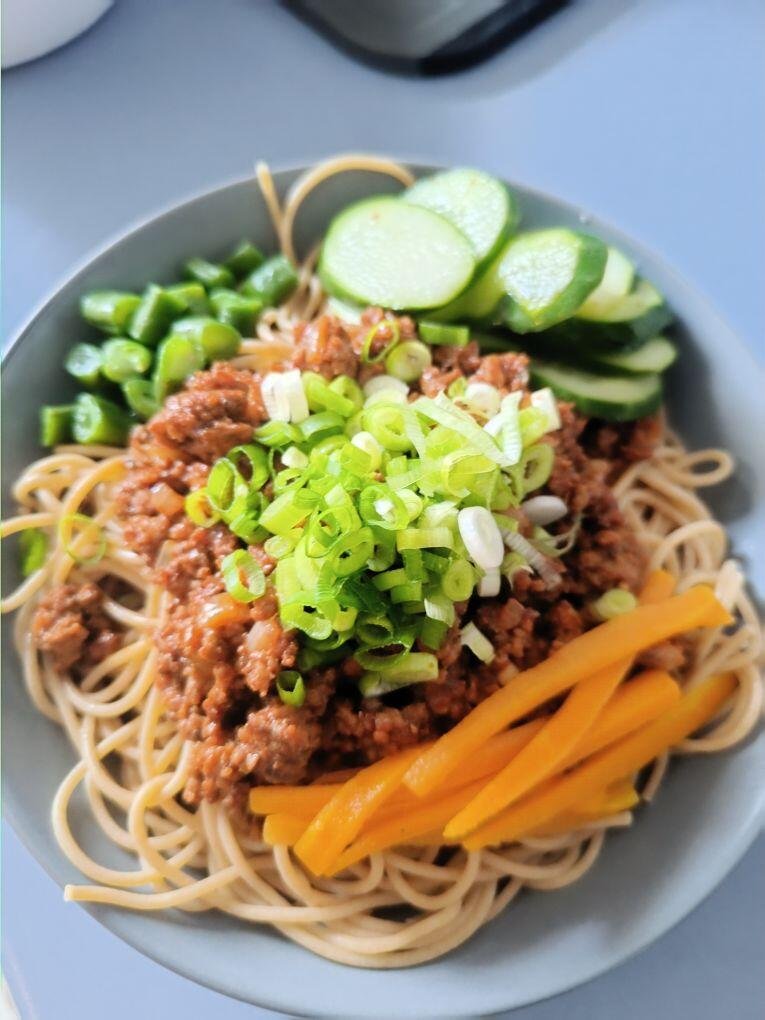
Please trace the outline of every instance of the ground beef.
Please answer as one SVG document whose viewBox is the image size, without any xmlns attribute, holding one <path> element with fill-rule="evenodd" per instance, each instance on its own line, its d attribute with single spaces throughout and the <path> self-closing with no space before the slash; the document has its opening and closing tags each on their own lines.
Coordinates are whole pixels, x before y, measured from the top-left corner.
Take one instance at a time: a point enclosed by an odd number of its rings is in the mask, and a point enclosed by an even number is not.
<svg viewBox="0 0 765 1020">
<path fill-rule="evenodd" d="M 158 580 L 170 594 L 170 605 L 156 639 L 159 653 L 158 684 L 184 738 L 195 744 L 185 797 L 191 804 L 206 799 L 243 807 L 251 784 L 306 782 L 327 769 L 366 764 L 446 731 L 517 670 L 532 666 L 593 624 L 590 603 L 610 587 L 638 588 L 645 569 L 644 557 L 621 514 L 608 484 L 618 466 L 649 454 L 658 435 L 656 420 L 621 427 L 587 420 L 561 404 L 562 427 L 545 440 L 555 447 L 555 465 L 546 490 L 564 499 L 570 512 L 554 529 L 580 528 L 574 549 L 555 564 L 560 583 L 550 588 L 538 575 L 520 570 L 497 598 L 456 606 L 457 618 L 438 653 L 439 680 L 406 688 L 382 698 L 361 699 L 356 683 L 363 669 L 352 659 L 306 672 L 307 699 L 300 709 L 282 704 L 275 689 L 278 673 L 295 667 L 299 649 L 295 633 L 282 627 L 275 598 L 270 592 L 250 605 L 236 602 L 226 593 L 220 573 L 222 559 L 240 544 L 222 524 L 206 529 L 195 527 L 183 512 L 185 494 L 205 483 L 210 464 L 232 446 L 250 440 L 253 428 L 264 418 L 259 376 L 221 364 L 195 376 L 131 441 L 128 474 L 119 494 L 119 509 L 129 544 L 155 565 Z M 361 381 L 382 370 L 382 363 L 364 363 L 359 356 L 372 328 L 371 354 L 378 354 L 397 331 L 402 340 L 417 337 L 413 320 L 369 308 L 355 326 L 328 315 L 296 327 L 294 365 L 332 378 L 343 373 Z M 482 357 L 473 342 L 463 348 L 434 348 L 433 363 L 420 380 L 419 391 L 433 396 L 460 378 L 488 383 L 507 393 L 528 391 L 528 358 L 515 352 Z M 462 647 L 459 632 L 464 617 L 473 619 L 495 647 L 495 661 L 486 666 Z M 685 651 L 674 641 L 658 647 L 642 662 L 676 669 Z M 90 634 L 86 624 L 66 650 L 66 657 L 80 657 Z M 275 563 L 257 544 L 249 549 L 269 576 Z M 523 535 L 532 531 L 522 513 L 514 511 Z M 165 539 L 172 541 L 157 559 Z"/>
<path fill-rule="evenodd" d="M 96 584 L 86 583 L 81 585 L 63 584 L 51 590 L 40 602 L 33 617 L 32 632 L 37 647 L 51 656 L 55 669 L 60 673 L 73 672 L 76 677 L 121 647 L 123 635 L 103 610 L 104 593 Z"/>
<path fill-rule="evenodd" d="M 334 316 L 326 315 L 314 320 L 297 326 L 295 332 L 296 351 L 293 357 L 294 367 L 319 373 L 329 380 L 339 375 L 346 375 L 355 378 L 359 365 L 359 358 L 351 343 L 351 334 L 347 326 Z"/>
</svg>

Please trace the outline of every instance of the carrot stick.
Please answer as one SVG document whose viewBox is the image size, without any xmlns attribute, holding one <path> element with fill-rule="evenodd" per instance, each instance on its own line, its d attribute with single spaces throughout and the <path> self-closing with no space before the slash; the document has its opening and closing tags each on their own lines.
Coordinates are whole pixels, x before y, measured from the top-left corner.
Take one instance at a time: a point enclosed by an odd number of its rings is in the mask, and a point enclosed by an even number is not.
<svg viewBox="0 0 765 1020">
<path fill-rule="evenodd" d="M 391 795 L 400 785 L 404 774 L 421 751 L 419 745 L 385 758 L 363 770 L 341 786 L 321 809 L 294 846 L 295 853 L 315 875 L 322 874 L 327 867 L 356 836 L 365 822 Z"/>
<path fill-rule="evenodd" d="M 312 817 L 337 793 L 338 785 L 325 785 L 295 786 L 264 786 L 251 789 L 249 795 L 249 809 L 252 814 L 266 815 L 284 813 Z"/>
<path fill-rule="evenodd" d="M 262 837 L 264 842 L 272 846 L 280 845 L 293 846 L 304 832 L 308 823 L 304 818 L 283 813 L 275 813 L 267 816 L 263 822 Z"/>
<path fill-rule="evenodd" d="M 564 703 L 550 718 L 544 727 L 524 749 L 481 790 L 474 800 L 463 809 L 445 828 L 444 836 L 458 840 L 508 805 L 513 803 L 554 772 L 559 764 L 584 736 L 633 665 L 633 656 L 628 656 L 585 679 L 574 687 Z M 650 575 L 640 595 L 640 603 L 644 605 L 660 602 L 670 596 L 676 582 L 671 574 L 661 571 Z"/>
<path fill-rule="evenodd" d="M 632 809 L 639 803 L 640 798 L 631 781 L 623 780 L 590 799 L 581 805 L 557 815 L 544 825 L 535 830 L 531 835 L 535 837 L 561 835 L 586 826 L 590 822 Z"/>
<path fill-rule="evenodd" d="M 714 716 L 736 687 L 736 680 L 731 674 L 723 674 L 709 679 L 683 696 L 675 706 L 658 719 L 595 755 L 569 774 L 559 778 L 552 778 L 540 788 L 477 829 L 463 843 L 469 849 L 474 850 L 484 846 L 512 841 L 536 829 L 608 783 L 643 767 L 663 751 L 682 740 Z"/>
<path fill-rule="evenodd" d="M 415 760 L 404 777 L 405 785 L 422 797 L 436 788 L 492 735 L 541 704 L 571 688 L 574 684 L 616 662 L 677 634 L 701 626 L 720 626 L 731 622 L 731 618 L 708 586 L 698 585 L 685 592 L 656 604 L 642 606 L 602 624 L 568 643 L 542 663 L 520 674 L 480 704 L 455 727 Z"/>
<path fill-rule="evenodd" d="M 360 836 L 336 860 L 331 869 L 333 874 L 368 855 L 410 841 L 415 841 L 446 824 L 450 816 L 447 811 L 462 808 L 484 784 L 480 780 L 447 793 L 438 790 L 432 797 L 397 806 L 392 802 L 362 830 Z M 631 733 L 635 728 L 653 720 L 680 700 L 679 687 L 665 671 L 651 670 L 630 681 L 604 710 L 601 718 L 573 752 L 574 760 L 590 755 L 607 743 Z M 453 842 L 441 835 L 440 844 Z"/>
</svg>

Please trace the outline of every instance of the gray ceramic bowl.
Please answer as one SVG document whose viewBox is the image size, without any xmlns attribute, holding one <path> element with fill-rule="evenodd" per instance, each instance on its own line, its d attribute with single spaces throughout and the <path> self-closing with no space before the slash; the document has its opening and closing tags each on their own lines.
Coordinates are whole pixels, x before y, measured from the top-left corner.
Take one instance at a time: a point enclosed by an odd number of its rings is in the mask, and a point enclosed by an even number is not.
<svg viewBox="0 0 765 1020">
<path fill-rule="evenodd" d="M 577 885 L 552 894 L 528 893 L 455 953 L 417 969 L 382 973 L 344 968 L 314 956 L 268 930 L 249 927 L 219 914 L 137 913 L 101 907 L 91 908 L 94 916 L 130 944 L 170 968 L 222 992 L 267 1007 L 304 1015 L 371 1017 L 445 1017 L 496 1012 L 550 996 L 607 970 L 661 935 L 703 899 L 741 857 L 760 827 L 765 803 L 765 737 L 762 733 L 733 753 L 676 763 L 656 805 L 640 812 L 632 830 L 611 837 L 596 867 Z M 736 480 L 709 494 L 715 511 L 728 525 L 735 553 L 743 559 L 758 592 L 765 591 L 765 453 L 765 409 L 760 370 L 704 299 L 655 256 L 605 224 L 554 198 L 517 186 L 525 226 L 581 223 L 633 256 L 641 270 L 663 290 L 681 319 L 682 357 L 671 378 L 669 403 L 673 421 L 691 446 L 723 445 L 734 451 L 739 463 Z M 250 180 L 233 183 L 163 213 L 116 241 L 75 273 L 34 316 L 14 342 L 4 370 L 3 453 L 6 484 L 40 453 L 36 442 L 38 405 L 60 402 L 67 385 L 61 366 L 65 350 L 81 334 L 76 302 L 83 291 L 100 286 L 139 288 L 149 279 L 171 279 L 188 255 L 220 256 L 244 235 L 272 251 L 276 241 L 255 184 Z M 7 623 L 3 660 L 3 770 L 5 810 L 18 835 L 59 884 L 81 879 L 58 851 L 49 822 L 49 807 L 58 782 L 72 764 L 72 753 L 62 733 L 32 708 L 23 689 Z M 335 211 L 356 198 L 398 188 L 390 179 L 354 172 L 329 183 L 309 199 L 299 218 L 299 241 L 304 247 L 319 238 Z M 86 845 L 105 861 L 125 868 L 132 865 L 83 824 Z M 292 170 L 275 175 L 282 195 L 300 171 Z M 5 585 L 14 582 L 15 557 L 9 549 Z"/>
</svg>

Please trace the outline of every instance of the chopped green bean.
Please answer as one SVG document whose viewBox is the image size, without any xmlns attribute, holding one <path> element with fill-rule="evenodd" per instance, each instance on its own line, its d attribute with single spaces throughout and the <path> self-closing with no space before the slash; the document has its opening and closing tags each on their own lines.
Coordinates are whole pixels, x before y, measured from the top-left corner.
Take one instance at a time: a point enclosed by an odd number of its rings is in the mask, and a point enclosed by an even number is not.
<svg viewBox="0 0 765 1020">
<path fill-rule="evenodd" d="M 72 435 L 78 444 L 102 444 L 120 446 L 125 444 L 130 428 L 130 420 L 124 409 L 108 400 L 91 394 L 83 393 L 78 396 L 75 402 L 72 421 Z"/>
<path fill-rule="evenodd" d="M 437 345 L 466 346 L 470 339 L 470 329 L 465 325 L 445 324 L 421 319 L 418 323 L 418 331 L 420 339 L 427 343 Z"/>
<path fill-rule="evenodd" d="M 298 281 L 297 273 L 291 262 L 283 255 L 277 255 L 267 260 L 250 274 L 242 285 L 242 291 L 246 294 L 254 294 L 261 297 L 265 306 L 271 307 L 279 305 L 290 295 L 297 285 Z"/>
<path fill-rule="evenodd" d="M 259 249 L 247 241 L 242 241 L 225 262 L 225 266 L 232 272 L 237 279 L 241 279 L 249 274 L 264 262 L 264 255 Z"/>
<path fill-rule="evenodd" d="M 147 420 L 158 411 L 159 405 L 155 396 L 154 383 L 150 380 L 138 378 L 131 378 L 124 382 L 121 388 L 128 407 L 139 417 L 143 420 Z"/>
<path fill-rule="evenodd" d="M 40 442 L 42 446 L 51 447 L 70 441 L 72 436 L 73 405 L 62 405 L 52 406 L 48 405 L 40 408 Z"/>
<path fill-rule="evenodd" d="M 199 282 L 187 282 L 171 286 L 166 288 L 167 293 L 178 299 L 184 306 L 184 312 L 196 315 L 204 315 L 210 312 L 210 303 L 204 287 Z"/>
<path fill-rule="evenodd" d="M 157 352 L 154 375 L 154 394 L 157 401 L 163 401 L 168 394 L 179 388 L 186 378 L 204 366 L 204 357 L 200 346 L 189 336 L 173 334 L 162 342 Z"/>
<path fill-rule="evenodd" d="M 142 375 L 148 371 L 151 366 L 152 356 L 150 349 L 136 341 L 119 338 L 108 341 L 102 346 L 103 355 L 102 374 L 111 381 L 121 383 L 131 378 Z"/>
<path fill-rule="evenodd" d="M 94 326 L 107 333 L 114 334 L 124 332 L 133 314 L 142 300 L 138 295 L 129 292 L 113 291 L 93 291 L 83 296 L 80 301 L 80 310 L 84 319 Z"/>
<path fill-rule="evenodd" d="M 208 289 L 218 287 L 231 287 L 234 283 L 234 274 L 225 266 L 199 258 L 192 258 L 185 265 L 185 274 L 192 279 L 200 283 Z"/>
<path fill-rule="evenodd" d="M 131 319 L 128 332 L 133 339 L 145 345 L 154 346 L 168 333 L 171 323 L 184 313 L 186 307 L 180 299 L 156 284 L 150 284 L 146 289 Z"/>
<path fill-rule="evenodd" d="M 249 296 L 230 289 L 219 288 L 211 291 L 210 298 L 215 315 L 219 321 L 233 327 L 243 336 L 250 336 L 254 335 L 256 320 L 263 307 L 263 301 L 259 296 L 253 295 Z"/>
<path fill-rule="evenodd" d="M 69 352 L 65 361 L 65 369 L 71 375 L 83 386 L 90 389 L 98 385 L 101 378 L 101 371 L 103 360 L 102 349 L 90 343 L 81 343 L 74 346 Z"/>
<path fill-rule="evenodd" d="M 24 529 L 20 536 L 20 561 L 22 576 L 27 577 L 43 566 L 46 557 L 48 542 L 44 532 L 36 528 Z"/>
<path fill-rule="evenodd" d="M 238 352 L 241 342 L 241 337 L 238 331 L 230 325 L 218 321 L 212 318 L 199 316 L 185 318 L 177 321 L 173 326 L 173 335 L 187 337 L 195 343 L 200 350 L 206 362 L 210 363 L 216 360 L 224 360 L 232 357 Z"/>
</svg>

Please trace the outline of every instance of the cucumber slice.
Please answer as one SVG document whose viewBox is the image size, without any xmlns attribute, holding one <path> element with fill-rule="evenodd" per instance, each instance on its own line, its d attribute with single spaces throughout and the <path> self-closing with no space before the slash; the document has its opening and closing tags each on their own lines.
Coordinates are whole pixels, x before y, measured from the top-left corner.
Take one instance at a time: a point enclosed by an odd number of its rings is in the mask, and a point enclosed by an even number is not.
<svg viewBox="0 0 765 1020">
<path fill-rule="evenodd" d="M 650 313 L 662 308 L 664 304 L 664 298 L 660 293 L 648 280 L 640 279 L 631 291 L 623 296 L 601 315 L 598 321 L 609 323 L 629 322 L 634 323 Z"/>
<path fill-rule="evenodd" d="M 479 266 L 492 258 L 503 241 L 517 225 L 519 218 L 518 204 L 505 185 L 489 175 L 474 169 L 460 168 L 436 174 L 418 181 L 403 194 L 404 201 L 427 208 L 439 214 L 453 224 L 470 242 Z"/>
<path fill-rule="evenodd" d="M 327 311 L 347 324 L 356 325 L 360 324 L 363 308 L 360 307 L 335 297 L 329 297 L 327 301 Z"/>
<path fill-rule="evenodd" d="M 469 242 L 450 222 L 432 211 L 391 197 L 378 197 L 359 202 L 349 207 L 333 220 L 323 245 L 318 274 L 329 294 L 363 305 L 377 305 L 394 310 L 434 308 L 452 301 L 466 286 L 474 273 L 475 259 Z"/>
<path fill-rule="evenodd" d="M 501 267 L 510 243 L 504 246 L 496 257 L 477 277 L 466 290 L 453 301 L 444 307 L 430 312 L 429 317 L 432 321 L 455 322 L 475 322 L 490 323 L 504 295 L 504 285 L 501 273 Z"/>
<path fill-rule="evenodd" d="M 633 264 L 623 254 L 613 247 L 609 247 L 606 264 L 602 280 L 576 313 L 577 317 L 596 321 L 600 321 L 620 299 L 625 297 L 633 287 L 635 272 Z"/>
<path fill-rule="evenodd" d="M 603 375 L 552 362 L 533 360 L 531 366 L 531 376 L 533 384 L 540 387 L 550 386 L 559 399 L 573 402 L 582 413 L 614 421 L 628 421 L 656 412 L 662 400 L 661 376 L 654 373 L 631 377 Z"/>
<path fill-rule="evenodd" d="M 499 268 L 507 297 L 504 303 L 503 316 L 510 327 L 517 333 L 533 332 L 544 329 L 572 316 L 602 280 L 607 258 L 607 249 L 604 243 L 593 236 L 562 228 L 553 228 L 519 235 L 512 239 Z"/>
<path fill-rule="evenodd" d="M 634 350 L 606 352 L 590 356 L 585 360 L 596 368 L 608 369 L 629 375 L 662 372 L 669 368 L 677 358 L 677 346 L 664 336 L 657 336 L 651 338 Z"/>
</svg>

